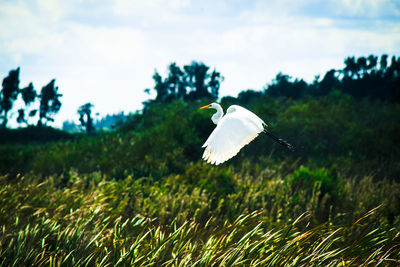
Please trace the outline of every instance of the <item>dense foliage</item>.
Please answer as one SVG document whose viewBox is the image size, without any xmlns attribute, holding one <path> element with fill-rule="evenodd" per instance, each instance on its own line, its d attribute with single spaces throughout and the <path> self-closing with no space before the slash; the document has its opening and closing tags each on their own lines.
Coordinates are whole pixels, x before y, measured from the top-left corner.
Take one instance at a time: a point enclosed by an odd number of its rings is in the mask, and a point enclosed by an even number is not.
<svg viewBox="0 0 400 267">
<path fill-rule="evenodd" d="M 340 170 L 353 174 L 364 175 L 372 174 L 398 181 L 400 148 L 394 144 L 399 143 L 400 115 L 400 104 L 390 104 L 377 100 L 368 100 L 358 101 L 349 96 L 335 92 L 329 96 L 317 98 L 304 98 L 295 102 L 289 100 L 277 99 L 261 96 L 247 105 L 249 109 L 254 110 L 260 117 L 265 118 L 270 130 L 288 140 L 295 148 L 294 152 L 284 150 L 267 137 L 260 137 L 246 147 L 233 159 L 224 165 L 240 169 L 240 165 L 247 159 L 255 166 L 263 162 L 267 156 L 278 162 L 282 160 L 291 161 L 313 167 L 327 167 L 340 166 Z M 0 154 L 5 156 L 16 155 L 10 163 L 0 162 L 0 172 L 5 173 L 10 172 L 23 174 L 29 172 L 44 175 L 65 173 L 72 169 L 82 173 L 90 173 L 98 170 L 110 179 L 119 179 L 131 175 L 135 177 L 151 177 L 157 180 L 171 173 L 182 174 L 187 168 L 188 164 L 198 161 L 202 154 L 201 146 L 214 127 L 210 119 L 211 111 L 198 111 L 198 107 L 205 103 L 189 103 L 178 101 L 170 104 L 154 104 L 144 113 L 135 114 L 123 124 L 117 132 L 99 134 L 93 137 L 83 138 L 68 142 L 49 143 L 25 147 L 7 146 L 0 147 Z M 30 157 L 20 157 L 30 153 Z M 224 106 L 229 106 L 225 101 Z"/>
<path fill-rule="evenodd" d="M 179 99 L 192 101 L 204 98 L 212 98 L 217 99 L 218 97 L 220 84 L 224 79 L 219 72 L 214 69 L 211 73 L 209 71 L 210 67 L 201 62 L 195 62 L 195 61 L 188 65 L 184 65 L 182 69 L 175 63 L 171 63 L 168 67 L 167 77 L 164 78 L 156 71 L 153 77 L 155 85 L 153 89 L 156 93 L 155 102 L 168 102 Z M 149 92 L 150 88 L 144 91 Z"/>
<path fill-rule="evenodd" d="M 28 128 L 27 131 L 40 131 L 42 137 L 52 134 L 59 137 L 45 143 L 41 140 L 27 144 L 0 144 L 0 265 L 57 265 L 78 266 L 82 265 L 215 266 L 275 266 L 283 265 L 306 266 L 349 266 L 371 265 L 395 266 L 400 264 L 400 134 L 400 103 L 379 97 L 357 97 L 345 92 L 338 85 L 326 94 L 314 95 L 304 94 L 296 98 L 282 95 L 272 96 L 268 88 L 263 92 L 245 91 L 236 98 L 226 97 L 221 100 L 225 109 L 231 104 L 238 103 L 253 111 L 266 121 L 270 131 L 288 140 L 295 148 L 294 152 L 284 149 L 266 136 L 261 136 L 247 146 L 233 159 L 216 167 L 203 162 L 201 146 L 215 126 L 210 121 L 211 111 L 197 109 L 211 100 L 200 100 L 189 102 L 183 100 L 149 101 L 144 110 L 132 115 L 113 132 L 98 132 L 90 136 L 78 135 L 61 138 L 61 133 L 52 132 L 46 128 Z"/>
<path fill-rule="evenodd" d="M 366 97 L 391 101 L 400 101 L 400 57 L 392 56 L 390 63 L 388 61 L 388 55 L 381 55 L 378 65 L 378 57 L 373 55 L 366 57 L 349 57 L 344 60 L 345 68 L 337 70 L 333 69 L 326 72 L 322 79 L 318 75 L 313 83 L 309 84 L 301 79 L 292 80 L 290 76 L 279 73 L 273 81 L 273 82 L 265 87 L 267 95 L 274 97 L 289 97 L 293 99 L 298 99 L 305 96 L 322 96 L 330 94 L 335 89 L 359 99 Z"/>
</svg>

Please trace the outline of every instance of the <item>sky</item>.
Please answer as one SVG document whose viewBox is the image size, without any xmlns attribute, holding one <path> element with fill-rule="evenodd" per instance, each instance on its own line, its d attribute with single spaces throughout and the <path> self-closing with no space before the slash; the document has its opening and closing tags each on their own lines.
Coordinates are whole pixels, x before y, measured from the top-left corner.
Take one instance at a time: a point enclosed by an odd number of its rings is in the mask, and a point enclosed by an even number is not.
<svg viewBox="0 0 400 267">
<path fill-rule="evenodd" d="M 100 116 L 121 112 L 133 112 L 142 108 L 142 102 L 150 98 L 143 90 L 154 86 L 152 76 L 156 70 L 164 75 L 170 63 L 175 62 L 180 66 L 196 61 L 202 62 L 218 71 L 225 77 L 220 89 L 220 96 L 230 95 L 235 96 L 241 91 L 247 89 L 260 90 L 280 72 L 309 81 L 333 68 L 342 68 L 344 59 L 349 56 L 362 56 L 386 54 L 400 56 L 400 0 L 263 0 L 201 0 L 110 0 L 106 1 L 86 0 L 0 0 L 0 79 L 6 77 L 11 69 L 20 68 L 20 87 L 27 86 L 31 81 L 38 91 L 52 79 L 56 79 L 56 84 L 62 94 L 62 108 L 55 118 L 54 126 L 60 127 L 65 120 L 78 121 L 77 108 L 90 101 Z"/>
</svg>

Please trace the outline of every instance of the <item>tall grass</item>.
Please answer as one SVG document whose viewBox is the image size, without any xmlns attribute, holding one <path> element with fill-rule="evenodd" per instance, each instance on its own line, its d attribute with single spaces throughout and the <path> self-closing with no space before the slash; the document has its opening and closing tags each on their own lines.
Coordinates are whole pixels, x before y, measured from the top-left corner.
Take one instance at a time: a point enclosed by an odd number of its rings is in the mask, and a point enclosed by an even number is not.
<svg viewBox="0 0 400 267">
<path fill-rule="evenodd" d="M 114 220 L 107 218 L 96 221 L 96 210 L 91 216 L 75 218 L 75 221 L 64 225 L 50 219 L 43 219 L 35 224 L 29 224 L 11 232 L 3 226 L 1 233 L 1 245 L 0 256 L 2 266 L 34 265 L 39 266 L 85 266 L 89 265 L 106 266 L 192 266 L 280 266 L 284 265 L 307 266 L 315 265 L 324 266 L 358 266 L 362 265 L 383 266 L 396 265 L 400 263 L 400 233 L 392 229 L 384 230 L 376 226 L 379 209 L 373 209 L 351 225 L 334 226 L 326 224 L 317 227 L 298 230 L 297 224 L 307 222 L 307 216 L 303 215 L 281 229 L 270 229 L 264 225 L 261 211 L 239 216 L 233 223 L 227 223 L 221 226 L 215 226 L 212 217 L 206 225 L 200 225 L 193 221 L 186 221 L 180 225 L 173 221 L 170 225 L 154 225 L 150 219 L 139 216 L 124 220 L 120 216 Z M 16 227 L 19 223 L 17 218 L 12 227 Z"/>
<path fill-rule="evenodd" d="M 107 181 L 98 174 L 83 176 L 70 173 L 70 184 L 61 186 L 59 177 L 50 177 L 41 183 L 36 176 L 19 177 L 19 180 L 10 182 L 6 176 L 1 177 L 0 202 L 0 266 L 34 265 L 39 266 L 130 266 L 270 266 L 285 265 L 306 266 L 315 265 L 324 266 L 375 265 L 389 266 L 400 264 L 400 235 L 398 224 L 388 221 L 388 204 L 370 210 L 336 214 L 322 223 L 317 223 L 318 214 L 325 206 L 318 180 L 312 186 L 311 192 L 306 186 L 300 191 L 312 199 L 299 200 L 290 198 L 293 192 L 280 177 L 270 178 L 267 182 L 260 177 L 253 179 L 251 188 L 248 183 L 238 187 L 225 197 L 215 201 L 216 195 L 206 190 L 201 191 L 184 182 L 185 177 L 170 177 L 161 183 L 128 178 L 118 181 Z M 397 195 L 399 187 L 395 183 L 389 188 L 384 188 L 378 183 L 371 183 L 366 180 L 356 184 L 363 192 L 351 191 L 352 197 L 364 203 L 351 208 L 358 209 L 369 207 L 383 199 L 378 194 Z M 370 193 L 364 191 L 362 183 L 366 183 L 377 195 L 378 201 L 365 203 Z M 307 171 L 303 169 L 292 177 L 297 177 Z M 301 210 L 310 210 L 304 214 L 293 215 Z M 344 193 L 353 183 L 348 183 L 344 185 Z M 263 197 L 266 202 L 255 205 Z M 199 166 L 193 166 L 199 171 L 204 170 Z M 280 197 L 284 199 L 282 203 L 276 200 Z M 291 213 L 282 208 L 292 209 Z M 310 202 L 316 206 L 306 206 Z M 210 171 L 205 164 L 204 169 Z"/>
</svg>

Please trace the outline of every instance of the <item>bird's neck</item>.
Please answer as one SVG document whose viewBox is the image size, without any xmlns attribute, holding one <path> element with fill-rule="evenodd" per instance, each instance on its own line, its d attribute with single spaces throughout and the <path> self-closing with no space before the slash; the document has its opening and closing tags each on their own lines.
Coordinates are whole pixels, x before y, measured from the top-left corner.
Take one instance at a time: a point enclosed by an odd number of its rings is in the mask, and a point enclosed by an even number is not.
<svg viewBox="0 0 400 267">
<path fill-rule="evenodd" d="M 224 115 L 223 110 L 221 106 L 217 106 L 214 108 L 218 111 L 211 117 L 213 118 L 211 118 L 214 124 L 218 124 L 219 121 L 223 116 Z"/>
</svg>

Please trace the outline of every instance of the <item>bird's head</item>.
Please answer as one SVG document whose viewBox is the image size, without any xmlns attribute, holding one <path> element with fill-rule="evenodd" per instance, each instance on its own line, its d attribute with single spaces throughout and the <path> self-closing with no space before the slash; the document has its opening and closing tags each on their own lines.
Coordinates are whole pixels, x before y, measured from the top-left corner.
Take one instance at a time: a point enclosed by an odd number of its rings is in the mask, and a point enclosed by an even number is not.
<svg viewBox="0 0 400 267">
<path fill-rule="evenodd" d="M 212 103 L 210 104 L 199 108 L 201 109 L 212 108 L 217 109 L 217 105 L 218 106 L 220 105 L 216 103 Z"/>
<path fill-rule="evenodd" d="M 223 112 L 222 108 L 219 104 L 215 103 L 211 103 L 211 104 L 202 107 L 199 109 L 213 108 L 217 110 L 217 111 L 211 118 L 214 123 L 217 124 L 222 117 L 223 116 Z"/>
</svg>

